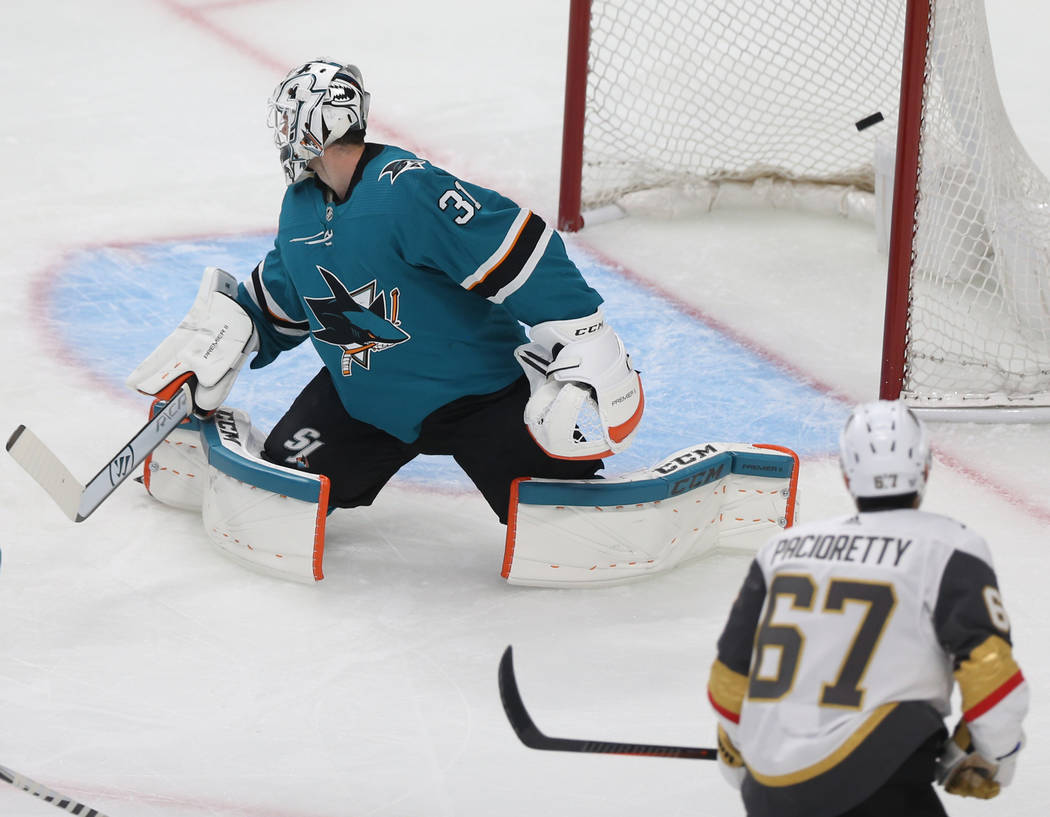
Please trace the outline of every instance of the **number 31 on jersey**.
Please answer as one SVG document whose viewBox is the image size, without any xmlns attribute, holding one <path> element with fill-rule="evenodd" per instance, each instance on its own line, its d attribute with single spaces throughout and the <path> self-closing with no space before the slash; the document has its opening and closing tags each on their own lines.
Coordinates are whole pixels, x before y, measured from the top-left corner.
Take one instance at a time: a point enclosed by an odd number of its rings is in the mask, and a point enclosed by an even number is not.
<svg viewBox="0 0 1050 817">
<path fill-rule="evenodd" d="M 460 213 L 453 220 L 458 224 L 463 225 L 470 221 L 477 211 L 481 209 L 481 205 L 465 188 L 460 182 L 456 181 L 453 189 L 446 190 L 439 199 L 438 204 L 439 208 L 444 211 L 451 206 Z"/>
</svg>

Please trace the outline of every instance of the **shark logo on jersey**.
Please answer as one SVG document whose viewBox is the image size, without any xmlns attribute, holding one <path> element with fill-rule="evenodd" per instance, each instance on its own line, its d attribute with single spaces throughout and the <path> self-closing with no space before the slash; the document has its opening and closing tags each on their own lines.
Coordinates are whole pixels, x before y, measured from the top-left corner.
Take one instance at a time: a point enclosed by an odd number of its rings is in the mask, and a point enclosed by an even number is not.
<svg viewBox="0 0 1050 817">
<path fill-rule="evenodd" d="M 315 339 L 342 348 L 341 368 L 343 376 L 351 376 L 354 363 L 369 370 L 371 353 L 383 351 L 407 340 L 412 336 L 400 328 L 398 317 L 400 291 L 396 287 L 390 291 L 390 313 L 388 318 L 386 294 L 383 290 L 378 292 L 376 279 L 351 292 L 343 284 L 330 270 L 317 266 L 331 293 L 331 297 L 304 297 L 304 301 L 322 327 L 312 333 Z"/>
<path fill-rule="evenodd" d="M 391 185 L 395 182 L 399 175 L 410 170 L 423 169 L 426 164 L 426 160 L 414 159 L 399 159 L 387 163 L 382 170 L 379 176 L 380 181 L 385 176 L 389 175 Z"/>
</svg>

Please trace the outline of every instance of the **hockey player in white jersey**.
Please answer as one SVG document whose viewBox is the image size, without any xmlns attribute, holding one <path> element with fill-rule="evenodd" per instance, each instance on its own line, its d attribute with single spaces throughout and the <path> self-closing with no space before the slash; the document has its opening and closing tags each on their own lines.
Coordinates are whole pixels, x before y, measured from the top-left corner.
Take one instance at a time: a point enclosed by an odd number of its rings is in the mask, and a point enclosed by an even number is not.
<svg viewBox="0 0 1050 817">
<path fill-rule="evenodd" d="M 932 784 L 936 778 L 950 794 L 992 798 L 1011 781 L 1024 738 L 1021 724 L 1028 707 L 1028 686 L 1012 654 L 1010 626 L 985 540 L 957 520 L 918 510 L 929 470 L 930 450 L 925 430 L 916 415 L 899 402 L 880 401 L 857 407 L 841 434 L 840 453 L 844 477 L 857 506 L 857 514 L 798 526 L 772 539 L 758 551 L 729 615 L 709 678 L 708 696 L 718 715 L 719 767 L 740 790 L 750 817 L 808 817 L 946 814 Z M 962 716 L 950 740 L 945 729 L 954 679 L 960 687 Z"/>
</svg>

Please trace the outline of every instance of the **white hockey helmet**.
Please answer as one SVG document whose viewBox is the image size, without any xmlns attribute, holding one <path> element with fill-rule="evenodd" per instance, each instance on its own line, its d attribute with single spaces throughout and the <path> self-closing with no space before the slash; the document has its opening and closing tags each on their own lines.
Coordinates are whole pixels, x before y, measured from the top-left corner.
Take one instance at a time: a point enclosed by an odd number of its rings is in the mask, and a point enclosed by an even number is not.
<svg viewBox="0 0 1050 817">
<path fill-rule="evenodd" d="M 881 400 L 856 406 L 840 435 L 840 462 L 849 491 L 854 498 L 875 498 L 915 493 L 922 498 L 931 461 L 931 451 L 925 427 L 916 415 L 903 402 Z"/>
<path fill-rule="evenodd" d="M 348 132 L 365 130 L 368 116 L 370 96 L 364 89 L 361 72 L 356 66 L 325 59 L 317 59 L 292 69 L 276 87 L 269 101 L 269 124 L 274 130 L 274 140 L 280 151 L 280 156 L 287 183 L 292 184 L 307 176 L 310 172 L 307 167 L 308 161 L 323 154 L 325 148 Z"/>
</svg>

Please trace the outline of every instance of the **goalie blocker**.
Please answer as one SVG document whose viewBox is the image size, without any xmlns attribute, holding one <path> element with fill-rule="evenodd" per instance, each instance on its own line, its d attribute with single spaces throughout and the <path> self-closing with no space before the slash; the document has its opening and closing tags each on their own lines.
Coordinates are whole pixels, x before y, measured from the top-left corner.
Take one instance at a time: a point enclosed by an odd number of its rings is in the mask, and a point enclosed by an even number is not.
<svg viewBox="0 0 1050 817">
<path fill-rule="evenodd" d="M 593 586 L 616 584 L 659 573 L 702 556 L 718 546 L 754 551 L 776 532 L 794 523 L 797 509 L 798 456 L 789 449 L 771 445 L 705 443 L 676 452 L 650 468 L 612 478 L 572 481 L 519 478 L 513 485 L 502 575 L 512 584 L 540 586 Z"/>
</svg>

